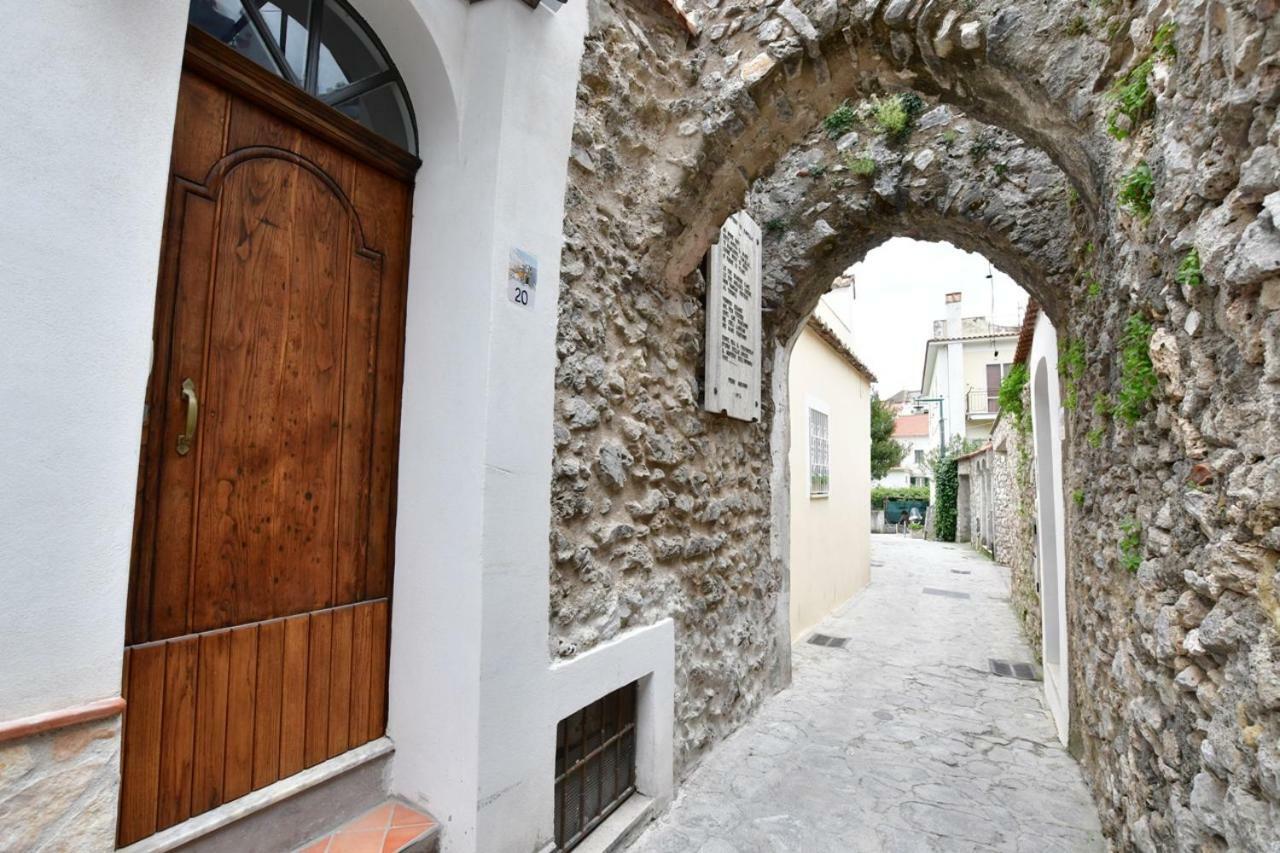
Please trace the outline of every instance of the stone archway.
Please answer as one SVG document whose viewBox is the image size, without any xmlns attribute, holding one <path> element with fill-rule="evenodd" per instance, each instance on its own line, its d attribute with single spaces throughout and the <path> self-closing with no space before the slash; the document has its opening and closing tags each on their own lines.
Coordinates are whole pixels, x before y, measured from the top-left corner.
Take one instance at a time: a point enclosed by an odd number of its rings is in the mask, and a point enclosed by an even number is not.
<svg viewBox="0 0 1280 853">
<path fill-rule="evenodd" d="M 1280 707 L 1269 681 L 1280 625 L 1274 590 L 1280 508 L 1275 501 L 1280 350 L 1270 344 L 1280 332 L 1280 92 L 1275 71 L 1280 30 L 1274 2 L 1172 0 L 1138 10 L 1123 2 L 1099 11 L 1067 4 L 901 0 L 723 3 L 701 13 L 691 33 L 653 4 L 600 0 L 586 46 L 568 195 L 560 331 L 552 543 L 552 643 L 562 656 L 664 614 L 675 617 L 680 635 L 676 749 L 686 768 L 710 742 L 732 730 L 785 674 L 770 625 L 785 556 L 768 507 L 776 469 L 765 424 L 724 423 L 704 417 L 698 405 L 702 283 L 696 268 L 719 224 L 845 100 L 911 88 L 1013 133 L 1045 153 L 1067 183 L 1057 207 L 1037 198 L 1027 212 L 1060 220 L 1041 250 L 1023 255 L 1016 230 L 925 205 L 880 204 L 846 222 L 939 236 L 965 248 L 1037 259 L 1040 271 L 1011 268 L 1057 323 L 1078 395 L 1065 414 L 1064 475 L 1080 499 L 1066 509 L 1071 662 L 1073 732 L 1109 831 L 1119 845 L 1158 850 L 1181 841 L 1247 847 L 1270 838 L 1280 785 L 1272 782 Z M 795 229 L 796 266 L 771 270 L 779 316 L 804 317 L 837 265 L 858 257 L 830 258 L 817 214 Z M 1149 89 L 1149 100 L 1109 138 L 1117 103 L 1105 92 L 1136 79 Z M 1124 571 L 1122 520 L 1142 530 L 1137 572 Z M 789 325 L 770 317 L 775 344 Z"/>
</svg>

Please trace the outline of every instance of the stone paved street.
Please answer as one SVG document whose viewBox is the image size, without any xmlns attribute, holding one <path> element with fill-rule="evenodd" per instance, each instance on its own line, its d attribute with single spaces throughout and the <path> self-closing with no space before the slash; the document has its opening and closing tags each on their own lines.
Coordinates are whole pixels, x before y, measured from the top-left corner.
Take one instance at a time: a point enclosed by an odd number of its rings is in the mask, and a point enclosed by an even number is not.
<svg viewBox="0 0 1280 853">
<path fill-rule="evenodd" d="M 1001 569 L 964 546 L 873 535 L 872 585 L 817 629 L 825 634 L 851 638 L 845 650 L 803 643 L 795 648 L 793 686 L 768 701 L 751 723 L 715 748 L 681 787 L 676 803 L 635 842 L 632 853 L 711 853 L 897 851 L 1087 851 L 1104 849 L 1097 816 L 1078 766 L 1058 743 L 1041 694 L 1041 684 L 988 675 L 988 657 L 1024 662 L 1031 658 L 1009 606 Z M 925 588 L 969 593 L 968 599 L 923 593 Z"/>
</svg>

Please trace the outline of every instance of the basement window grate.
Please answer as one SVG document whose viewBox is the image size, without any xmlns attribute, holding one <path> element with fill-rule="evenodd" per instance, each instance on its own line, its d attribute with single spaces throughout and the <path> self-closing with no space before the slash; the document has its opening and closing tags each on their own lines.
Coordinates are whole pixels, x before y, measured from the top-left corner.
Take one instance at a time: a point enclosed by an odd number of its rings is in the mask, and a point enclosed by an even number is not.
<svg viewBox="0 0 1280 853">
<path fill-rule="evenodd" d="M 837 648 L 845 648 L 850 638 L 843 638 L 817 633 L 811 636 L 807 641 L 811 644 L 821 646 Z"/>
<path fill-rule="evenodd" d="M 576 846 L 635 791 L 635 760 L 636 686 L 634 682 L 611 693 L 560 721 L 557 727 L 554 804 L 554 826 L 557 851 L 569 851 Z"/>
<path fill-rule="evenodd" d="M 969 593 L 933 588 L 924 588 L 922 593 L 926 594 L 959 599 L 970 599 Z"/>
<path fill-rule="evenodd" d="M 959 575 L 970 575 L 972 570 L 951 569 L 951 573 Z"/>
<path fill-rule="evenodd" d="M 1030 663 L 1017 662 L 995 659 L 989 659 L 990 672 L 997 676 L 1029 681 L 1040 681 L 1035 665 Z"/>
</svg>

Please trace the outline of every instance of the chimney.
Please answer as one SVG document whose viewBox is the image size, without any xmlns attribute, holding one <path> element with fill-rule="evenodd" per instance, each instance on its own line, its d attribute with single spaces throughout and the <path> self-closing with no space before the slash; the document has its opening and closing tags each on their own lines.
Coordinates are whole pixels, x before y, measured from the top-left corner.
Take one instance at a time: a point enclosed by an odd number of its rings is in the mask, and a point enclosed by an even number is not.
<svg viewBox="0 0 1280 853">
<path fill-rule="evenodd" d="M 962 308 L 961 304 L 962 292 L 953 292 L 945 295 L 946 309 L 945 314 L 946 336 L 950 338 L 960 337 L 962 333 Z"/>
</svg>

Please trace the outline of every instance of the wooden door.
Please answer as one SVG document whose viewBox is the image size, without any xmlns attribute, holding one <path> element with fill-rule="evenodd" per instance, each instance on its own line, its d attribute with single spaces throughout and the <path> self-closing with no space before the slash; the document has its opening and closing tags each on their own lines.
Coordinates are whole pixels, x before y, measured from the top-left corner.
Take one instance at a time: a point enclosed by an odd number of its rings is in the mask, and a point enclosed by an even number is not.
<svg viewBox="0 0 1280 853">
<path fill-rule="evenodd" d="M 125 845 L 383 735 L 385 725 L 388 625 L 411 174 L 416 160 L 208 39 L 193 33 L 180 88 L 155 323 L 155 351 L 144 434 L 124 675 L 125 721 L 119 842 Z"/>
</svg>

